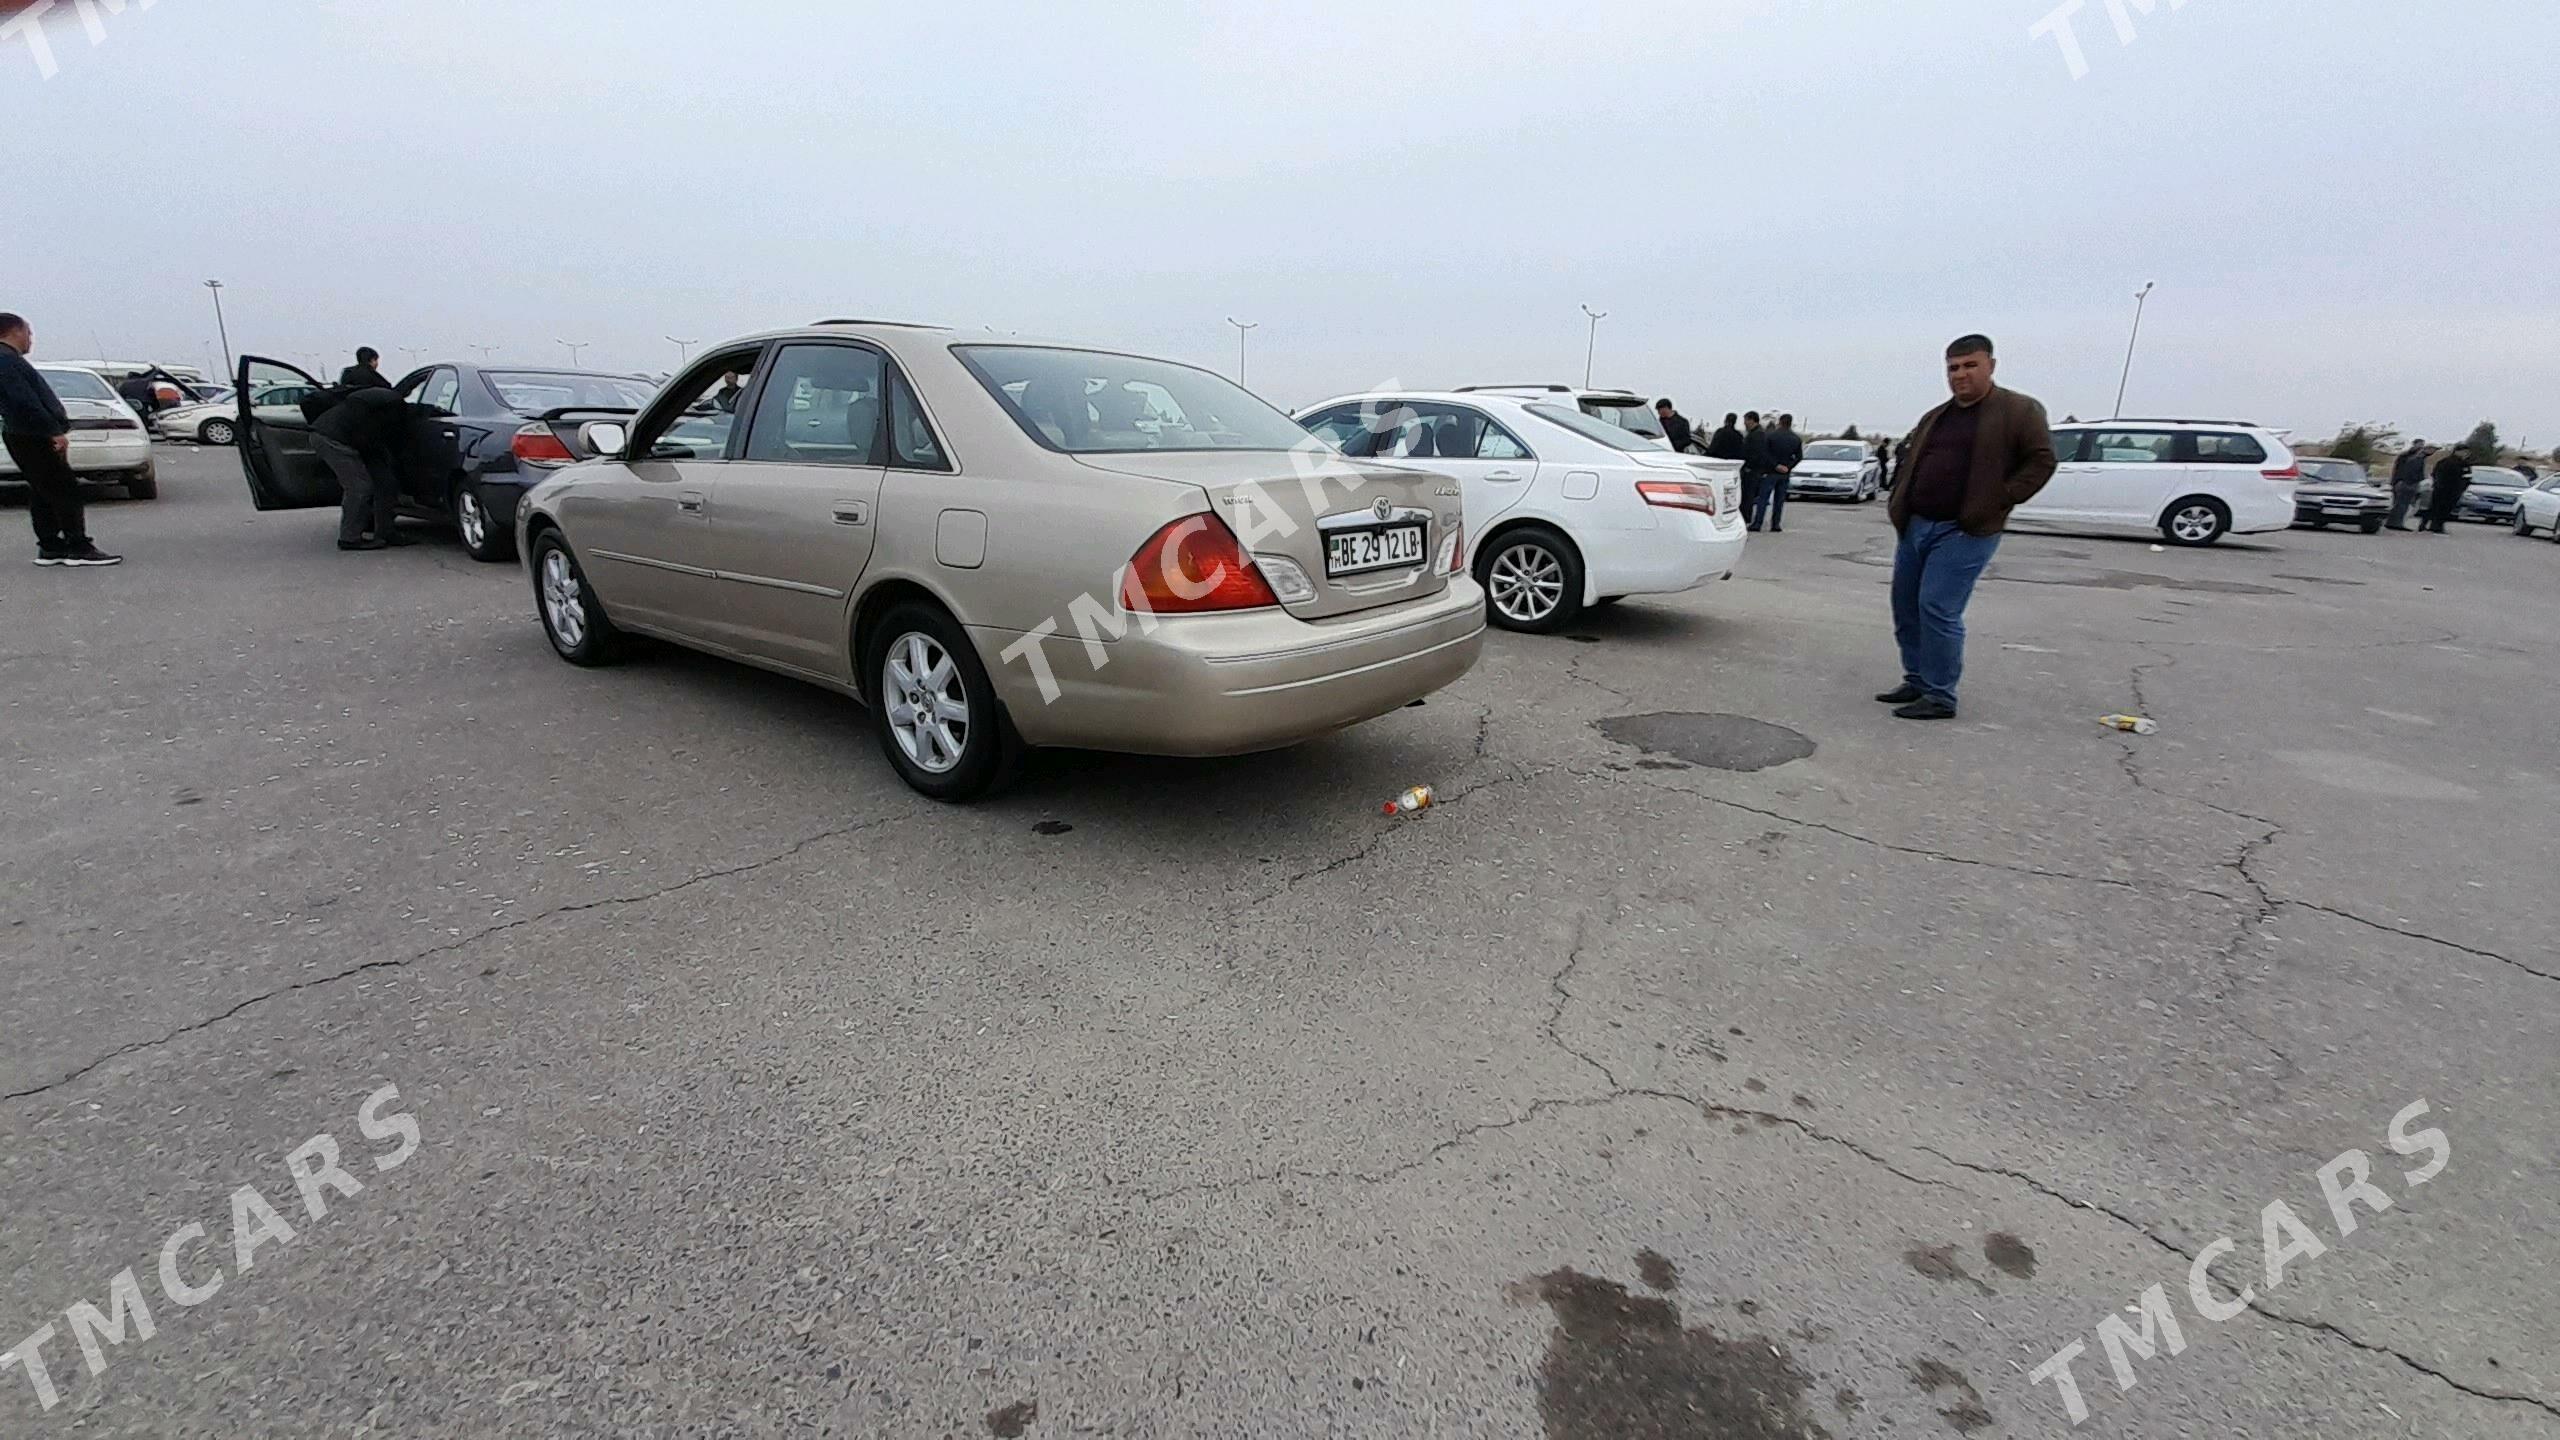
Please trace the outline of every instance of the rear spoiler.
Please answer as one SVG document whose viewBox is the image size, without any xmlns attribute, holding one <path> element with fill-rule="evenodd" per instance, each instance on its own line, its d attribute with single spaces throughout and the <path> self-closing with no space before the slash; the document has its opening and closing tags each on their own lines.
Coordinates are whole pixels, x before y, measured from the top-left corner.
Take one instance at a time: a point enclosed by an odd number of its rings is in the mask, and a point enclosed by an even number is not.
<svg viewBox="0 0 2560 1440">
<path fill-rule="evenodd" d="M 597 406 L 563 406 L 541 413 L 537 418 L 547 423 L 555 423 L 564 418 L 572 416 L 628 416 L 638 414 L 637 407 Z"/>
</svg>

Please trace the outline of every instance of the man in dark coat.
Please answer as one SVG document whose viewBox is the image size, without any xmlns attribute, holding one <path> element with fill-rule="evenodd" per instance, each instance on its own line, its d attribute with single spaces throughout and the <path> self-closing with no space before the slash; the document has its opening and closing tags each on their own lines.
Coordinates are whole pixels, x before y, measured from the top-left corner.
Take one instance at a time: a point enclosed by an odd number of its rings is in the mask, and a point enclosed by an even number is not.
<svg viewBox="0 0 2560 1440">
<path fill-rule="evenodd" d="M 1745 414 L 1745 429 L 1742 436 L 1742 478 L 1744 517 L 1751 531 L 1761 531 L 1764 527 L 1774 466 L 1771 449 L 1771 433 L 1762 426 L 1759 412 L 1753 411 Z"/>
<path fill-rule="evenodd" d="M 1781 533 L 1783 509 L 1791 483 L 1792 471 L 1803 459 L 1803 444 L 1793 427 L 1793 415 L 1781 414 L 1770 438 L 1770 454 L 1775 476 L 1769 488 L 1768 509 L 1768 529 L 1770 533 Z"/>
<path fill-rule="evenodd" d="M 37 565 L 81 567 L 113 565 L 121 558 L 99 550 L 87 535 L 78 481 L 69 463 L 69 418 L 50 384 L 24 357 L 33 350 L 34 337 L 30 323 L 16 314 L 0 313 L 0 441 L 29 490 L 28 512 L 39 547 Z"/>
<path fill-rule="evenodd" d="M 338 383 L 347 389 L 368 388 L 393 389 L 393 385 L 378 369 L 379 353 L 370 346 L 359 347 L 355 353 L 356 363 L 342 370 Z"/>
<path fill-rule="evenodd" d="M 2392 505 L 2384 528 L 2405 531 L 2410 528 L 2406 523 L 2407 515 L 2414 506 L 2426 475 L 2427 445 L 2421 438 L 2411 443 L 2396 460 L 2391 477 Z"/>
<path fill-rule="evenodd" d="M 1662 425 L 1666 441 L 1676 453 L 1690 453 L 1695 443 L 1692 426 L 1686 418 L 1678 413 L 1672 401 L 1666 397 L 1657 401 L 1655 408 L 1658 421 Z"/>
<path fill-rule="evenodd" d="M 339 550 L 374 550 L 413 543 L 396 530 L 399 497 L 398 458 L 407 447 L 413 414 L 408 403 L 393 389 L 368 385 L 347 389 L 322 408 L 311 426 L 313 448 L 337 478 L 342 491 Z"/>
<path fill-rule="evenodd" d="M 1706 452 L 1710 458 L 1739 461 L 1744 458 L 1744 438 L 1737 426 L 1738 416 L 1730 411 L 1722 424 L 1708 440 Z"/>
<path fill-rule="evenodd" d="M 1951 719 L 1957 714 L 1956 691 L 1963 667 L 1964 615 L 1977 580 L 1994 555 L 2012 509 L 2037 494 L 2056 472 L 2056 456 L 2044 409 L 2036 400 L 1995 385 L 1993 342 L 1977 334 L 1953 341 L 1946 354 L 1950 400 L 1922 417 L 1905 438 L 1903 479 L 1893 492 L 1887 511 L 1898 535 L 1891 594 L 1895 633 L 1905 676 L 1900 686 L 1875 697 L 1906 719 Z"/>
<path fill-rule="evenodd" d="M 2432 488 L 2421 531 L 2442 534 L 2447 533 L 2447 522 L 2456 514 L 2464 494 L 2472 483 L 2472 462 L 2467 444 L 2457 444 L 2438 460 L 2432 471 Z"/>
</svg>

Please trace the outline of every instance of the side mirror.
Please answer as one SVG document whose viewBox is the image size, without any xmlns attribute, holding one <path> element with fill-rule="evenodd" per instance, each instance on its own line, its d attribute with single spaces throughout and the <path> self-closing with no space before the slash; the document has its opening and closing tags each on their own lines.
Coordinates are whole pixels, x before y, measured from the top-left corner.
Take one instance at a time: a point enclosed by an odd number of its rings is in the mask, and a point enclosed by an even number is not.
<svg viewBox="0 0 2560 1440">
<path fill-rule="evenodd" d="M 623 450 L 628 440 L 627 428 L 621 423 L 610 421 L 590 421 L 581 425 L 578 433 L 581 444 L 593 455 L 602 458 L 618 457 Z"/>
</svg>

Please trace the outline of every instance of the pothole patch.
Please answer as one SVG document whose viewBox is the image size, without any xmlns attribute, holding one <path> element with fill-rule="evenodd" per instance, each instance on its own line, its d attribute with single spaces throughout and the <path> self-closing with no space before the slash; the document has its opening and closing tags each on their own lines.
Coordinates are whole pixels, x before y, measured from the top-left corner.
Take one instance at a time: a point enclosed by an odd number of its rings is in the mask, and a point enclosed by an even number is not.
<svg viewBox="0 0 2560 1440">
<path fill-rule="evenodd" d="M 1810 738 L 1795 730 L 1742 715 L 1688 712 L 1655 712 L 1645 714 L 1607 717 L 1592 723 L 1608 740 L 1652 754 L 1668 756 L 1693 765 L 1738 772 L 1758 771 L 1809 757 L 1818 747 Z"/>
</svg>

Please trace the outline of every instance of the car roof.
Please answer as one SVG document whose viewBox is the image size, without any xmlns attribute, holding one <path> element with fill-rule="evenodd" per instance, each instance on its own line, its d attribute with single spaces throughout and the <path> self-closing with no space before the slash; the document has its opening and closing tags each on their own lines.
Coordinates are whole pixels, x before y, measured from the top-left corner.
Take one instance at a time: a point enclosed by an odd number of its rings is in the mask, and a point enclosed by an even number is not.
<svg viewBox="0 0 2560 1440">
<path fill-rule="evenodd" d="M 1617 400 L 1622 398 L 1637 403 L 1644 403 L 1642 395 L 1622 388 L 1598 387 L 1580 387 L 1551 383 L 1473 385 L 1456 387 L 1453 394 L 1500 393 L 1517 394 L 1527 392 L 1548 395 L 1570 395 L 1581 398 Z"/>
<path fill-rule="evenodd" d="M 2218 429 L 2223 430 L 2236 429 L 2276 433 L 2255 421 L 2235 419 L 2206 419 L 2175 417 L 2126 417 L 2120 416 L 2086 420 L 2069 420 L 2057 423 L 2057 427 L 2066 425 L 2078 428 L 2111 424 L 2133 424 L 2174 428 Z"/>
</svg>

